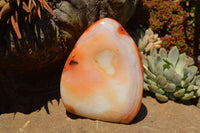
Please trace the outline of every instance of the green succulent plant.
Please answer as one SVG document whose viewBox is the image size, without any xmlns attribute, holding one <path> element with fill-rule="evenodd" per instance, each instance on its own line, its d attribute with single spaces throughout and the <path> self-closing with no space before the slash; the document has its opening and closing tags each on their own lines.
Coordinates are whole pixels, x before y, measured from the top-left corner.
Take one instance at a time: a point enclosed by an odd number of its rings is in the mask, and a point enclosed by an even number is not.
<svg viewBox="0 0 200 133">
<path fill-rule="evenodd" d="M 162 41 L 158 36 L 158 34 L 154 34 L 152 30 L 151 29 L 151 28 L 146 29 L 148 30 L 137 29 L 135 34 L 134 36 L 134 40 L 137 40 L 138 47 L 139 51 L 143 54 L 145 54 L 151 51 L 151 50 L 154 46 L 157 50 L 158 49 L 161 47 Z"/>
<path fill-rule="evenodd" d="M 188 100 L 194 98 L 196 98 L 200 96 L 200 75 L 197 75 L 199 69 L 195 66 L 188 66 L 187 63 L 187 57 L 185 53 L 179 54 L 179 49 L 175 46 L 170 50 L 168 54 L 166 50 L 162 47 L 158 52 L 156 48 L 152 48 L 149 55 L 147 55 L 141 54 L 143 62 L 144 72 L 144 90 L 149 91 L 155 93 L 155 96 L 159 101 L 164 102 L 168 101 L 168 99 L 174 100 L 178 99 L 183 100 Z"/>
</svg>

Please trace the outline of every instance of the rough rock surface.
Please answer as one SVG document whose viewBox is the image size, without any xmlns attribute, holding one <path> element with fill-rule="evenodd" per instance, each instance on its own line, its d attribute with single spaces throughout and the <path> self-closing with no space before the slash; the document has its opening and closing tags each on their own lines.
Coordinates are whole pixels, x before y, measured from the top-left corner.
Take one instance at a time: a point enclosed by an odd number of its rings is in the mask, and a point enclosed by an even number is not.
<svg viewBox="0 0 200 133">
<path fill-rule="evenodd" d="M 67 44 L 63 44 L 64 46 L 69 48 L 70 49 L 72 48 L 74 43 L 84 30 L 88 27 L 94 22 L 101 18 L 108 17 L 114 18 L 115 19 L 119 21 L 122 25 L 126 24 L 133 14 L 136 8 L 136 5 L 138 0 L 77 0 L 64 0 L 56 4 L 56 9 L 55 7 L 54 12 L 56 16 L 54 19 L 58 26 L 59 26 L 61 34 L 61 38 L 65 40 L 62 41 L 68 41 L 68 43 Z"/>
<path fill-rule="evenodd" d="M 185 105 L 177 103 L 170 101 L 167 103 L 162 104 L 150 97 L 145 97 L 142 102 L 143 104 L 138 114 L 131 124 L 127 125 L 123 124 L 110 123 L 101 121 L 92 120 L 85 118 L 76 117 L 72 115 L 66 114 L 66 111 L 62 103 L 57 104 L 59 103 L 55 100 L 53 100 L 52 103 L 48 103 L 48 111 L 44 107 L 39 111 L 33 112 L 28 115 L 22 113 L 18 113 L 14 114 L 13 113 L 0 115 L 0 132 L 13 133 L 74 133 L 111 133 L 109 132 L 118 133 L 164 133 L 199 133 L 200 113 L 200 109 L 193 105 Z"/>
<path fill-rule="evenodd" d="M 25 113 L 29 113 L 42 107 L 45 106 L 47 101 L 54 98 L 59 97 L 59 90 L 60 78 L 64 64 L 68 55 L 78 38 L 87 27 L 97 20 L 103 17 L 111 17 L 117 19 L 122 23 L 125 24 L 132 15 L 136 6 L 137 0 L 57 0 L 52 2 L 54 6 L 52 8 L 55 13 L 56 17 L 51 19 L 45 18 L 45 9 L 42 13 L 42 20 L 34 19 L 30 25 L 28 22 L 19 22 L 20 31 L 22 35 L 22 39 L 18 40 L 12 26 L 0 21 L 0 94 L 0 113 L 11 112 L 15 112 L 19 111 Z"/>
</svg>

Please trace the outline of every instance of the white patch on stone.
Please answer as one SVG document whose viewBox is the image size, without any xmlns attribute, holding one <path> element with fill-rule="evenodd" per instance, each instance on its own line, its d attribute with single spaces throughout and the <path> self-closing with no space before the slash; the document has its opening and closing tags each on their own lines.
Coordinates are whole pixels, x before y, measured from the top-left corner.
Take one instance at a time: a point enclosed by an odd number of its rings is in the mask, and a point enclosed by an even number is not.
<svg viewBox="0 0 200 133">
<path fill-rule="evenodd" d="M 97 54 L 95 58 L 95 60 L 100 67 L 101 68 L 108 74 L 113 75 L 115 73 L 115 69 L 112 63 L 113 63 L 113 59 L 115 55 L 115 53 L 111 51 L 107 50 L 106 50 L 102 52 Z"/>
<path fill-rule="evenodd" d="M 114 90 L 114 93 L 115 91 L 118 97 L 118 101 L 123 104 L 124 102 L 125 104 L 125 100 L 126 102 L 128 97 L 126 96 L 130 95 L 127 93 L 129 92 L 131 88 L 130 89 L 129 83 L 122 83 L 118 80 L 117 79 L 115 80 L 111 80 L 111 83 Z"/>
<path fill-rule="evenodd" d="M 88 105 L 88 109 L 92 112 L 89 113 L 94 114 L 100 114 L 104 113 L 104 112 L 109 110 L 111 106 L 110 105 L 103 95 L 97 91 L 92 100 L 94 102 L 90 102 L 93 103 Z"/>
</svg>

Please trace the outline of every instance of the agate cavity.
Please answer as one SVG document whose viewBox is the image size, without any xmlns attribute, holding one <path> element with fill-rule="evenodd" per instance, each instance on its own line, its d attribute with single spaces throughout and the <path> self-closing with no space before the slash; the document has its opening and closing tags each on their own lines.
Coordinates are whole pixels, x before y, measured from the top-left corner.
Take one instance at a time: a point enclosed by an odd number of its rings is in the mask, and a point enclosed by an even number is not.
<svg viewBox="0 0 200 133">
<path fill-rule="evenodd" d="M 139 111 L 141 104 L 143 88 L 143 69 L 141 59 L 137 47 L 132 39 L 129 35 L 120 24 L 116 21 L 109 18 L 105 18 L 100 20 L 95 23 L 84 32 L 77 42 L 75 46 L 67 60 L 62 73 L 60 87 L 62 100 L 68 112 L 74 113 L 74 114 L 90 118 L 95 119 L 113 122 L 124 123 L 130 123 Z"/>
</svg>

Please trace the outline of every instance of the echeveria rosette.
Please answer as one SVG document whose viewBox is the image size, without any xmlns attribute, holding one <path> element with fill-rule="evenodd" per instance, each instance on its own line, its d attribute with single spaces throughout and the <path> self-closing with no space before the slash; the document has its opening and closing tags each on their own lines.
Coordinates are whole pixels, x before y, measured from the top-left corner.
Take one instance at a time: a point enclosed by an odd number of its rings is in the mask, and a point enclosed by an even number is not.
<svg viewBox="0 0 200 133">
<path fill-rule="evenodd" d="M 184 100 L 188 100 L 194 98 L 196 98 L 200 96 L 200 91 L 199 87 L 200 83 L 200 75 L 197 75 L 199 69 L 195 66 L 188 66 L 187 63 L 187 57 L 185 53 L 180 54 L 177 47 L 175 46 L 170 50 L 168 54 L 167 55 L 167 51 L 163 48 L 160 49 L 159 52 L 154 47 L 151 51 L 149 55 L 140 54 L 142 55 L 142 56 L 144 71 L 144 90 L 149 91 L 155 93 L 155 96 L 159 101 L 164 102 L 168 101 L 168 99 L 174 100 L 179 99 Z"/>
</svg>

